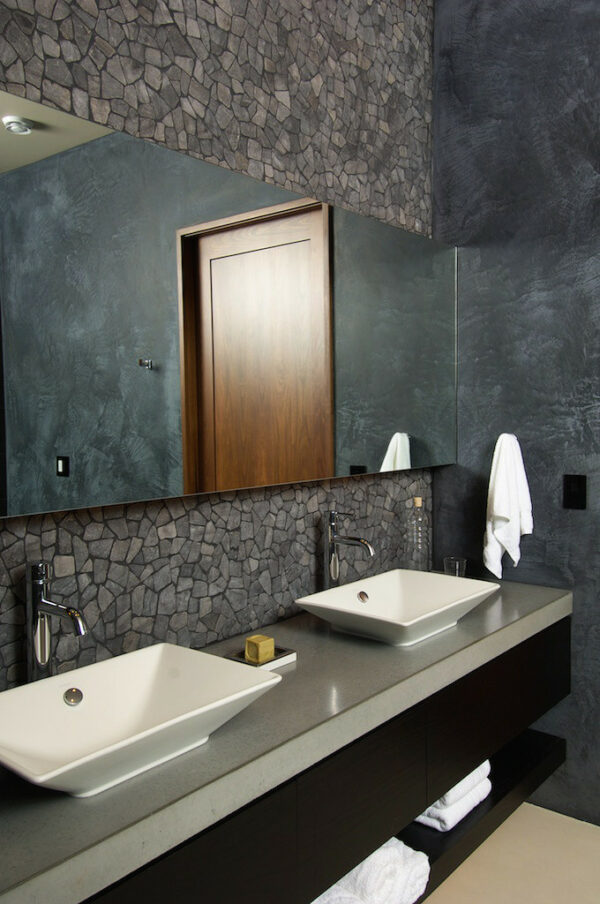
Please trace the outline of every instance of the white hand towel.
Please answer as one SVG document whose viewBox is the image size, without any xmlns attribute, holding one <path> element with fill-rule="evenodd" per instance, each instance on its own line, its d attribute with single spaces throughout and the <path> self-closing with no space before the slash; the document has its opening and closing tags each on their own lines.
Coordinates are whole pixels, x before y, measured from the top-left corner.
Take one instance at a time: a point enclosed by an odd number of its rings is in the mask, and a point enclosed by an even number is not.
<svg viewBox="0 0 600 904">
<path fill-rule="evenodd" d="M 432 806 L 439 808 L 449 806 L 461 799 L 464 795 L 483 780 L 489 776 L 491 769 L 490 761 L 488 759 L 459 782 L 443 795 Z"/>
<path fill-rule="evenodd" d="M 531 500 L 520 447 L 516 436 L 509 434 L 501 434 L 497 441 L 494 452 L 489 483 L 483 557 L 484 565 L 498 578 L 502 578 L 502 557 L 505 551 L 509 553 L 516 567 L 520 558 L 520 536 L 533 533 L 533 524 Z"/>
<path fill-rule="evenodd" d="M 438 807 L 434 804 L 415 820 L 439 831 L 449 831 L 490 794 L 492 785 L 486 777 L 476 786 L 469 791 L 459 800 L 447 807 Z"/>
<path fill-rule="evenodd" d="M 399 432 L 394 434 L 389 444 L 380 468 L 380 472 L 389 471 L 402 470 L 411 468 L 410 448 L 410 442 L 408 434 Z"/>
<path fill-rule="evenodd" d="M 424 853 L 415 851 L 393 837 L 338 882 L 338 886 L 352 893 L 364 904 L 412 904 L 423 894 L 429 877 L 429 861 Z"/>
</svg>

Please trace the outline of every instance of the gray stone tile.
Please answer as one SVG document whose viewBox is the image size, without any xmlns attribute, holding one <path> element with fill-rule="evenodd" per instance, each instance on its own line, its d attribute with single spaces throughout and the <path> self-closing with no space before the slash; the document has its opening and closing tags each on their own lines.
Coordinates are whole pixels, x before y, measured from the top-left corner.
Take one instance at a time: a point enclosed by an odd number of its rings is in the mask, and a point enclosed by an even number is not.
<svg viewBox="0 0 600 904">
<path fill-rule="evenodd" d="M 56 577 L 50 590 L 57 601 L 73 599 L 82 609 L 91 633 L 80 640 L 58 626 L 57 661 L 62 669 L 94 661 L 94 656 L 103 657 L 107 641 L 111 655 L 137 649 L 140 643 L 170 641 L 198 645 L 248 630 L 298 611 L 293 598 L 320 588 L 323 524 L 329 507 L 352 513 L 347 528 L 370 539 L 376 548 L 376 559 L 364 559 L 354 550 L 343 551 L 340 574 L 345 581 L 407 563 L 403 545 L 410 496 L 420 493 L 430 506 L 430 472 L 409 472 L 392 476 L 373 476 L 210 496 L 210 510 L 205 497 L 130 506 L 123 513 L 110 510 L 106 526 L 128 536 L 145 524 L 153 526 L 132 540 L 84 539 L 102 529 L 101 510 L 8 520 L 0 534 L 0 688 L 23 679 L 24 631 L 23 581 L 27 540 L 42 534 L 61 537 L 61 548 L 72 549 L 75 555 L 55 554 L 56 547 L 50 547 Z M 192 565 L 186 545 L 196 547 L 186 537 L 176 537 L 177 528 L 187 531 L 190 522 L 202 527 L 213 543 L 202 543 Z M 185 556 L 158 556 L 157 544 L 160 530 L 170 537 L 169 544 L 180 544 Z M 145 561 L 143 568 L 132 561 L 131 550 Z M 180 513 L 186 509 L 186 517 L 164 520 Z M 12 575 L 18 570 L 18 586 Z"/>
</svg>

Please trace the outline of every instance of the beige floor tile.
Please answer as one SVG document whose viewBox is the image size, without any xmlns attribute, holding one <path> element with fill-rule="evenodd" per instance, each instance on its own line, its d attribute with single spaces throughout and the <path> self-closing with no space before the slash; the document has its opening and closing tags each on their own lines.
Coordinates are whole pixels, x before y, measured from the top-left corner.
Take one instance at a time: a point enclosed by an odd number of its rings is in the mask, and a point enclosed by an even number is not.
<svg viewBox="0 0 600 904">
<path fill-rule="evenodd" d="M 427 904 L 469 904 L 474 901 L 483 904 L 600 904 L 600 828 L 530 804 L 522 804 L 427 900 Z"/>
</svg>

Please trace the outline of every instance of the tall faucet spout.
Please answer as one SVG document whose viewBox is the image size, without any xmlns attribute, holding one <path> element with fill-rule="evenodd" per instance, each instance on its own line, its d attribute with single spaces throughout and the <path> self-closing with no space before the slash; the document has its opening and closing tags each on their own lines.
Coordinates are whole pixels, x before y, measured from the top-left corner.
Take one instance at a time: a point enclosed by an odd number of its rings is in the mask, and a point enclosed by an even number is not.
<svg viewBox="0 0 600 904">
<path fill-rule="evenodd" d="M 352 546 L 363 546 L 367 551 L 369 556 L 372 557 L 375 555 L 375 551 L 372 545 L 364 538 L 356 537 L 337 536 L 333 539 L 336 544 L 340 544 Z"/>
<path fill-rule="evenodd" d="M 337 532 L 339 512 L 330 511 L 328 515 L 328 522 L 327 531 L 324 537 L 325 541 L 325 589 L 337 586 L 339 579 L 339 564 L 338 547 L 343 545 L 363 547 L 371 557 L 375 555 L 374 547 L 364 538 L 343 536 Z"/>
<path fill-rule="evenodd" d="M 70 621 L 74 632 L 78 636 L 84 636 L 87 632 L 87 628 L 82 613 L 74 607 L 57 603 L 42 597 L 37 604 L 37 612 L 49 615 L 53 615 Z"/>
</svg>

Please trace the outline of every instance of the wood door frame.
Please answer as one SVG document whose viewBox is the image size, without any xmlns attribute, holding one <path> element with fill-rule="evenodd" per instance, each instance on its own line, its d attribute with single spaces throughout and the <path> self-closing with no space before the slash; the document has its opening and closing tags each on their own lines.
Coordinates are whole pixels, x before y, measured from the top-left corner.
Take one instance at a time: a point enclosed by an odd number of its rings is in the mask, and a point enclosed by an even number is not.
<svg viewBox="0 0 600 904">
<path fill-rule="evenodd" d="M 201 290 L 198 260 L 198 238 L 238 227 L 286 217 L 305 211 L 320 210 L 322 214 L 323 268 L 326 325 L 328 329 L 329 355 L 333 362 L 333 349 L 329 239 L 329 206 L 309 197 L 179 229 L 176 233 L 178 288 L 183 479 L 183 494 L 210 492 L 214 487 L 203 487 L 205 472 L 215 473 L 215 447 L 214 430 L 201 431 L 201 422 L 214 423 L 214 389 L 203 379 L 199 352 L 202 332 L 211 329 L 207 312 L 203 312 L 200 304 Z M 331 366 L 330 403 L 333 425 L 333 370 Z"/>
</svg>

